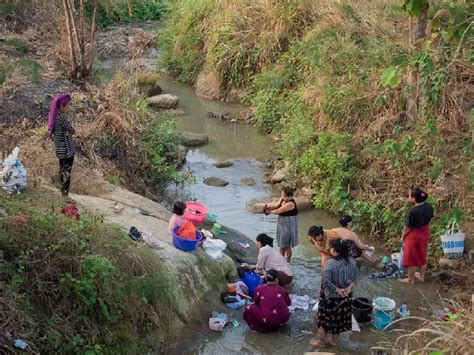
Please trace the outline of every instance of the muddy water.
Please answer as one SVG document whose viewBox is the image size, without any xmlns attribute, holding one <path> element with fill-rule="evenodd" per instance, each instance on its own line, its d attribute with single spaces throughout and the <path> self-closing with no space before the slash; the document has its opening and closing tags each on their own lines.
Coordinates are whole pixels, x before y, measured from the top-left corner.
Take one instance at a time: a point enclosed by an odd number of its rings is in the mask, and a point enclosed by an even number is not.
<svg viewBox="0 0 474 355">
<path fill-rule="evenodd" d="M 185 113 L 177 118 L 179 130 L 208 134 L 210 141 L 209 145 L 189 151 L 184 169 L 192 170 L 197 183 L 180 188 L 170 186 L 168 192 L 170 198 L 189 199 L 198 199 L 219 215 L 219 222 L 243 232 L 253 239 L 259 232 L 266 232 L 274 237 L 276 228 L 276 218 L 249 213 L 245 208 L 245 202 L 253 198 L 266 198 L 275 193 L 270 186 L 263 181 L 264 163 L 275 147 L 271 140 L 257 132 L 253 126 L 244 123 L 232 122 L 223 122 L 207 117 L 207 112 L 224 110 L 234 114 L 243 108 L 198 98 L 191 87 L 174 82 L 162 80 L 163 91 L 180 96 L 180 107 Z M 242 319 L 242 311 L 232 311 L 223 307 L 221 310 L 226 312 L 241 323 L 238 327 L 226 329 L 222 334 L 209 331 L 207 325 L 207 319 L 203 319 L 201 326 L 176 352 L 185 352 L 191 354 L 301 354 L 312 349 L 309 343 L 314 328 L 312 311 L 296 310 L 287 325 L 281 328 L 279 332 L 271 334 L 258 334 L 251 332 Z M 307 241 L 305 233 L 310 225 L 319 224 L 329 228 L 337 226 L 337 220 L 322 211 L 314 210 L 301 212 L 299 219 L 299 246 L 295 248 L 292 264 L 295 275 L 294 281 L 290 288 L 291 293 L 318 298 L 320 286 L 320 256 Z M 398 303 L 405 301 L 413 314 L 421 316 L 420 306 L 427 307 L 424 297 L 431 299 L 437 297 L 434 285 L 428 284 L 421 286 L 406 286 L 395 280 L 373 281 L 368 279 L 369 274 L 376 271 L 371 265 L 361 262 L 358 282 L 354 296 L 371 298 L 378 296 L 385 296 L 393 299 Z M 331 349 L 339 354 L 348 353 L 368 354 L 371 348 L 388 335 L 379 333 L 369 326 L 364 326 L 361 333 L 347 333 L 342 336 L 338 349 Z M 220 177 L 228 181 L 229 185 L 225 187 L 211 187 L 202 183 L 203 179 L 211 176 Z M 213 163 L 225 159 L 231 159 L 235 162 L 232 167 L 221 169 L 214 168 Z M 258 183 L 254 186 L 247 186 L 241 183 L 241 178 L 253 177 Z M 378 256 L 391 254 L 380 245 L 376 245 Z"/>
</svg>

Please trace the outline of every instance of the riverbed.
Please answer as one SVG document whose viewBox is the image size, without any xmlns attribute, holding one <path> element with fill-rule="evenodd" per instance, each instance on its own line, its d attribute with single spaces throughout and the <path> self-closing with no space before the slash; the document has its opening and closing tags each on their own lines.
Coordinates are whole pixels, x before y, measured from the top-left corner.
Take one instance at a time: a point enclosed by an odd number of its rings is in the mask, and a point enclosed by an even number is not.
<svg viewBox="0 0 474 355">
<path fill-rule="evenodd" d="M 164 91 L 180 97 L 180 107 L 185 113 L 176 117 L 178 130 L 207 134 L 210 140 L 209 145 L 189 150 L 184 168 L 193 174 L 195 182 L 182 187 L 168 186 L 168 199 L 189 199 L 202 201 L 214 212 L 218 214 L 218 221 L 247 235 L 253 240 L 258 233 L 264 232 L 275 237 L 276 218 L 248 212 L 244 206 L 247 201 L 256 198 L 269 198 L 277 193 L 264 179 L 265 165 L 277 145 L 270 138 L 259 133 L 256 128 L 248 123 L 222 121 L 206 116 L 209 111 L 225 111 L 235 116 L 244 107 L 198 98 L 192 87 L 169 80 L 162 79 L 160 83 Z M 313 336 L 313 311 L 296 310 L 288 323 L 277 332 L 270 334 L 258 334 L 251 331 L 242 319 L 242 311 L 233 311 L 224 307 L 220 309 L 239 321 L 239 326 L 225 329 L 222 334 L 211 332 L 207 326 L 208 318 L 203 319 L 194 335 L 188 335 L 176 353 L 199 354 L 302 354 L 313 349 L 308 342 Z M 295 275 L 293 284 L 289 288 L 290 293 L 318 298 L 320 286 L 320 255 L 308 242 L 306 232 L 312 224 L 322 225 L 326 228 L 337 227 L 337 219 L 318 209 L 302 211 L 299 216 L 299 244 L 295 249 L 291 264 Z M 378 271 L 371 264 L 360 262 L 360 270 L 354 297 L 370 297 L 383 296 L 391 298 L 399 304 L 406 302 L 413 315 L 423 315 L 420 307 L 429 308 L 428 301 L 438 298 L 434 284 L 409 286 L 394 280 L 375 281 L 368 279 L 368 274 Z M 339 354 L 348 353 L 367 354 L 372 346 L 385 339 L 387 333 L 377 332 L 369 325 L 363 327 L 361 333 L 347 333 L 342 336 L 338 349 L 332 349 Z M 202 180 L 213 175 L 229 182 L 227 187 L 212 187 L 204 184 Z M 217 169 L 212 163 L 230 158 L 233 162 L 232 167 Z M 376 255 L 380 257 L 392 253 L 376 243 Z M 244 178 L 254 178 L 256 186 L 247 186 L 240 181 Z"/>
</svg>

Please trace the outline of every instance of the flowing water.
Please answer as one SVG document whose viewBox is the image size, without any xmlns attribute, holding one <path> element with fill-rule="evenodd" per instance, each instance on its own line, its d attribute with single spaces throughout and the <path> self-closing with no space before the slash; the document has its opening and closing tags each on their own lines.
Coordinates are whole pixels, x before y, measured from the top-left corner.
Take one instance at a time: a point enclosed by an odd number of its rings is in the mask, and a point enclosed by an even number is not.
<svg viewBox="0 0 474 355">
<path fill-rule="evenodd" d="M 187 156 L 187 161 L 183 169 L 192 171 L 195 177 L 196 183 L 183 187 L 170 186 L 168 192 L 170 199 L 196 199 L 205 203 L 210 209 L 218 214 L 220 223 L 243 232 L 253 239 L 259 232 L 265 232 L 274 237 L 276 228 L 276 218 L 248 212 L 244 206 L 247 201 L 256 198 L 268 198 L 275 194 L 271 186 L 265 183 L 263 178 L 265 161 L 271 156 L 271 151 L 276 148 L 274 142 L 261 134 L 251 125 L 239 122 L 225 122 L 206 117 L 208 111 L 225 111 L 235 114 L 243 107 L 203 99 L 196 96 L 193 88 L 173 81 L 162 80 L 161 84 L 164 91 L 180 96 L 180 107 L 185 113 L 177 118 L 179 130 L 208 134 L 211 143 L 203 147 L 190 150 Z M 207 318 L 202 320 L 201 329 L 176 351 L 192 354 L 235 354 L 239 353 L 260 354 L 301 354 L 312 349 L 309 343 L 314 328 L 312 311 L 296 310 L 287 325 L 278 332 L 271 334 L 258 334 L 250 331 L 242 319 L 242 310 L 236 311 L 222 308 L 232 317 L 238 320 L 240 324 L 234 328 L 226 328 L 223 334 L 209 331 L 207 327 Z M 306 232 L 311 224 L 320 224 L 326 228 L 337 227 L 337 219 L 319 210 L 301 211 L 299 218 L 299 244 L 294 250 L 292 265 L 295 274 L 294 281 L 289 290 L 292 293 L 318 298 L 320 286 L 320 256 L 307 241 Z M 405 300 L 413 315 L 420 314 L 419 306 L 427 307 L 425 297 L 431 300 L 436 293 L 434 285 L 428 284 L 421 286 L 407 286 L 395 280 L 375 281 L 367 279 L 369 274 L 376 271 L 373 266 L 361 262 L 359 277 L 355 293 L 356 297 L 372 298 L 376 296 L 385 296 L 393 299 L 399 304 Z M 343 334 L 337 353 L 369 353 L 371 347 L 385 337 L 369 326 L 365 326 L 360 333 Z M 229 185 L 225 187 L 212 187 L 204 184 L 203 179 L 211 176 L 220 177 L 228 181 Z M 219 169 L 213 166 L 214 162 L 230 158 L 235 164 L 228 168 Z M 247 186 L 241 183 L 241 178 L 254 177 L 256 186 Z M 378 256 L 391 254 L 380 245 L 376 245 L 376 252 Z"/>
<path fill-rule="evenodd" d="M 255 127 L 246 123 L 221 121 L 206 116 L 209 111 L 218 112 L 225 111 L 238 116 L 245 107 L 198 98 L 192 87 L 164 79 L 160 83 L 164 92 L 180 96 L 180 107 L 185 113 L 176 117 L 179 130 L 207 134 L 210 139 L 209 145 L 189 150 L 184 170 L 190 170 L 195 178 L 195 183 L 184 186 L 169 186 L 167 191 L 168 199 L 196 199 L 205 203 L 212 211 L 217 213 L 219 222 L 244 233 L 253 240 L 258 233 L 265 232 L 274 237 L 276 229 L 276 218 L 248 212 L 244 204 L 251 199 L 269 198 L 277 193 L 264 181 L 265 163 L 272 155 L 277 143 L 257 131 Z M 222 306 L 218 311 L 224 311 L 240 323 L 234 328 L 227 327 L 223 333 L 214 333 L 207 329 L 208 318 L 204 318 L 192 334 L 183 334 L 184 339 L 174 353 L 217 355 L 228 354 L 303 354 L 308 351 L 316 351 L 309 344 L 314 328 L 313 311 L 295 310 L 289 322 L 276 333 L 262 334 L 251 332 L 242 319 L 242 310 L 233 311 Z M 337 227 L 337 219 L 319 210 L 301 211 L 298 222 L 299 232 L 299 245 L 294 249 L 292 263 L 295 278 L 289 289 L 290 293 L 318 298 L 320 286 L 320 258 L 318 252 L 307 242 L 306 232 L 312 224 L 322 225 L 326 228 Z M 402 284 L 395 280 L 375 281 L 367 279 L 369 274 L 376 271 L 372 265 L 360 263 L 357 285 L 354 290 L 355 297 L 371 298 L 381 296 L 392 298 L 398 304 L 406 302 L 413 315 L 425 315 L 430 308 L 429 300 L 438 299 L 435 285 L 429 284 L 411 286 Z M 352 353 L 365 354 L 370 353 L 370 348 L 386 338 L 394 339 L 394 335 L 375 331 L 371 326 L 363 326 L 360 333 L 346 333 L 341 336 L 338 348 L 327 349 L 338 354 Z M 105 60 L 102 68 L 112 74 L 126 62 L 122 58 Z M 221 177 L 230 183 L 225 187 L 212 187 L 204 184 L 202 180 L 210 176 Z M 233 166 L 221 169 L 214 167 L 213 163 L 225 159 L 233 160 Z M 391 254 L 381 245 L 375 244 L 378 257 Z M 244 178 L 254 178 L 256 186 L 247 186 L 240 181 Z M 156 52 L 145 58 L 154 61 Z"/>
</svg>

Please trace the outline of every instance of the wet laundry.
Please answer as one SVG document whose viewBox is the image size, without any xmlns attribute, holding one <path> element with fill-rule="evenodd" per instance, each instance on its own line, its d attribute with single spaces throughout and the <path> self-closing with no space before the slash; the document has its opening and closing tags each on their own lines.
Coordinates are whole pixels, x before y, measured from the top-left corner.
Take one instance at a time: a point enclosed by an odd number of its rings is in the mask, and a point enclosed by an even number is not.
<svg viewBox="0 0 474 355">
<path fill-rule="evenodd" d="M 405 274 L 402 269 L 399 268 L 396 262 L 392 262 L 384 267 L 384 271 L 373 273 L 369 275 L 369 279 L 377 280 L 390 279 L 394 279 L 404 277 Z"/>
<path fill-rule="evenodd" d="M 294 312 L 297 309 L 301 309 L 305 311 L 307 311 L 310 307 L 310 305 L 315 304 L 317 301 L 311 298 L 307 295 L 301 296 L 293 294 L 289 295 L 292 304 L 289 307 L 290 312 Z"/>
</svg>

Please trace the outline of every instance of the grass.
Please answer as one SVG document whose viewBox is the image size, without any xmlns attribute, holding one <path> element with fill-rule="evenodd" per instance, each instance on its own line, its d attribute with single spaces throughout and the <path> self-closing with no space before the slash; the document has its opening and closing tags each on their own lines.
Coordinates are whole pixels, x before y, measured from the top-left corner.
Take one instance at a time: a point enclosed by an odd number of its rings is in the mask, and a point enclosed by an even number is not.
<svg viewBox="0 0 474 355">
<path fill-rule="evenodd" d="M 336 214 L 353 213 L 362 228 L 382 240 L 397 244 L 400 225 L 407 207 L 403 199 L 409 187 L 414 183 L 422 185 L 433 195 L 438 218 L 435 222 L 436 235 L 440 234 L 444 223 L 461 209 L 468 229 L 472 214 L 472 169 L 462 169 L 472 163 L 468 156 L 465 142 L 471 138 L 469 122 L 469 89 L 463 84 L 464 68 L 468 67 L 469 58 L 465 55 L 458 58 L 459 69 L 452 67 L 448 74 L 443 66 L 452 59 L 443 56 L 455 52 L 457 45 L 454 41 L 432 46 L 432 50 L 412 54 L 408 44 L 408 15 L 391 0 L 378 1 L 376 5 L 363 0 L 331 1 L 315 1 L 303 0 L 281 2 L 238 0 L 234 1 L 178 0 L 170 8 L 166 30 L 160 37 L 164 50 L 161 64 L 175 71 L 180 80 L 193 83 L 201 71 L 212 72 L 218 76 L 227 92 L 237 89 L 245 92 L 245 102 L 254 108 L 254 122 L 262 131 L 283 138 L 278 145 L 282 157 L 290 162 L 295 179 L 293 186 L 312 185 L 315 205 Z M 398 65 L 413 57 L 429 78 L 421 83 L 425 105 L 412 118 L 406 115 L 406 104 L 412 93 L 406 85 L 390 90 L 381 85 L 380 74 L 389 65 Z M 456 15 L 466 15 L 469 6 L 463 0 L 455 6 L 443 1 L 434 10 L 447 5 Z M 449 184 L 446 177 L 452 173 L 462 177 L 454 184 Z M 434 243 L 432 253 L 439 254 L 439 245 Z"/>
<path fill-rule="evenodd" d="M 9 330 L 29 344 L 29 350 L 41 353 L 136 353 L 145 351 L 145 339 L 150 336 L 155 339 L 155 344 L 166 343 L 166 330 L 162 328 L 169 314 L 177 307 L 175 290 L 171 287 L 173 282 L 166 273 L 156 271 L 163 269 L 163 264 L 150 248 L 131 242 L 127 235 L 116 227 L 104 223 L 101 216 L 82 212 L 81 220 L 70 219 L 59 213 L 62 204 L 58 197 L 44 191 L 33 190 L 18 196 L 9 196 L 0 191 L 0 204 L 6 217 L 0 218 L 0 249 L 4 254 L 4 260 L 0 264 L 0 279 L 4 287 L 0 296 L 2 311 L 9 316 L 1 320 L 2 329 Z M 12 346 L 0 339 L 0 348 L 6 351 Z"/>
</svg>

